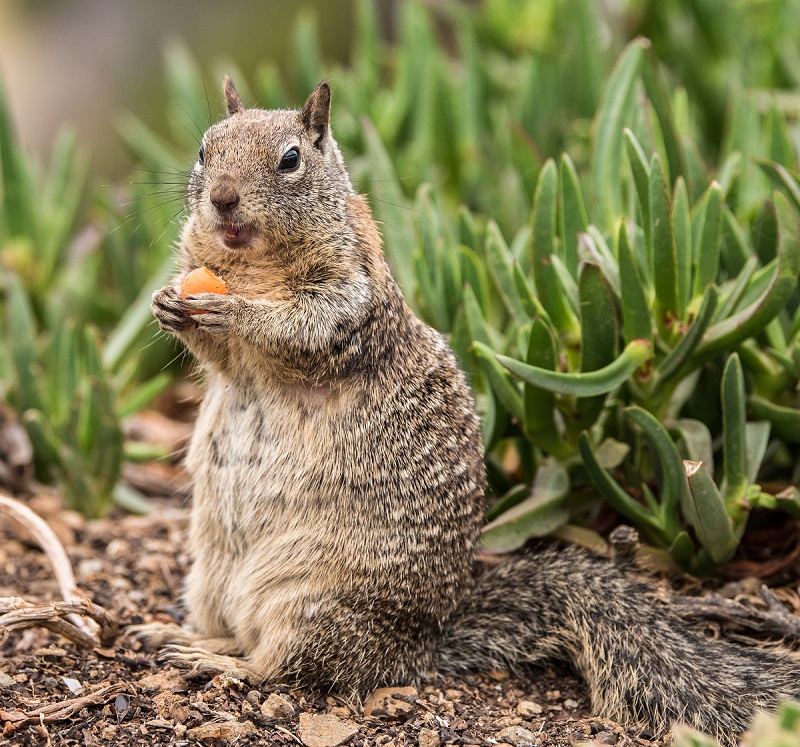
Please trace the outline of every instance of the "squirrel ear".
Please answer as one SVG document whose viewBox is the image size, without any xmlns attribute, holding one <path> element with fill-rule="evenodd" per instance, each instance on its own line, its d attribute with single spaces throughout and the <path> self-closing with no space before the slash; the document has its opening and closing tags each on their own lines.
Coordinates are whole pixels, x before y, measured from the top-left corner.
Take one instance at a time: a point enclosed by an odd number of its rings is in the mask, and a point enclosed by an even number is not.
<svg viewBox="0 0 800 747">
<path fill-rule="evenodd" d="M 232 78 L 228 75 L 226 75 L 223 82 L 223 91 L 229 115 L 231 115 L 243 111 L 245 108 L 234 85 Z"/>
<path fill-rule="evenodd" d="M 312 141 L 317 147 L 321 147 L 321 141 L 327 133 L 329 124 L 331 93 L 329 85 L 326 81 L 322 81 L 310 95 L 301 112 L 301 119 L 305 127 L 309 131 Z"/>
</svg>

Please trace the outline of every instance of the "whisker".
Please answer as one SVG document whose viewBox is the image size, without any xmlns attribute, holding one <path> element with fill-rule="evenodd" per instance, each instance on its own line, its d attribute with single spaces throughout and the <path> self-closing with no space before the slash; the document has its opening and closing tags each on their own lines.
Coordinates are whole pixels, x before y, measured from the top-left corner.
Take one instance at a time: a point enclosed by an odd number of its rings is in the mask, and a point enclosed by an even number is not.
<svg viewBox="0 0 800 747">
<path fill-rule="evenodd" d="M 208 127 L 210 127 L 212 123 L 212 116 L 210 106 L 210 102 L 206 85 L 205 78 L 201 73 L 201 81 L 202 81 L 206 99 L 208 115 Z"/>
<path fill-rule="evenodd" d="M 406 205 L 399 204 L 378 198 L 371 194 L 370 198 L 377 202 L 379 202 L 396 207 L 407 210 L 421 215 L 421 211 L 419 209 Z"/>
<path fill-rule="evenodd" d="M 175 220 L 179 215 L 184 212 L 185 208 L 181 208 L 181 209 L 171 216 L 167 222 L 163 230 L 149 245 L 151 249 L 157 242 L 159 242 L 164 235 Z"/>
<path fill-rule="evenodd" d="M 191 175 L 191 169 L 174 169 L 170 168 L 165 165 L 166 171 L 159 171 L 138 166 L 134 167 L 132 170 L 150 174 L 156 177 L 162 174 L 170 176 L 179 176 L 188 179 Z"/>
</svg>

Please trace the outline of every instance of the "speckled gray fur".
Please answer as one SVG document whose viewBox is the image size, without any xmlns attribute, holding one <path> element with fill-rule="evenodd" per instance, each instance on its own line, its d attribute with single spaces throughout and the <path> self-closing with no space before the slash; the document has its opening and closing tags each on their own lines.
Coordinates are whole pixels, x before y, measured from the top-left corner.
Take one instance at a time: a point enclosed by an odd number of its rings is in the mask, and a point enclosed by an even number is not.
<svg viewBox="0 0 800 747">
<path fill-rule="evenodd" d="M 469 387 L 443 337 L 416 318 L 405 303 L 383 259 L 380 238 L 364 199 L 355 193 L 328 124 L 330 90 L 321 83 L 301 112 L 244 109 L 229 79 L 224 86 L 230 116 L 205 133 L 202 163 L 196 165 L 189 184 L 190 213 L 181 242 L 182 271 L 205 265 L 226 281 L 230 294 L 179 297 L 179 280 L 154 294 L 153 311 L 162 328 L 181 339 L 206 370 L 208 386 L 187 461 L 196 485 L 189 542 L 194 561 L 185 590 L 190 629 L 150 634 L 153 640 L 178 642 L 165 653 L 168 660 L 199 672 L 235 668 L 252 680 L 281 680 L 357 698 L 379 685 L 419 682 L 430 671 L 454 672 L 496 666 L 518 667 L 552 658 L 569 660 L 586 679 L 597 714 L 658 734 L 680 719 L 731 741 L 758 707 L 773 707 L 780 697 L 800 696 L 800 670 L 789 654 L 708 640 L 688 630 L 632 573 L 577 548 L 531 548 L 489 568 L 475 568 L 473 554 L 483 518 L 485 480 L 480 430 Z M 299 151 L 300 167 L 281 171 L 279 165 L 291 148 Z"/>
</svg>

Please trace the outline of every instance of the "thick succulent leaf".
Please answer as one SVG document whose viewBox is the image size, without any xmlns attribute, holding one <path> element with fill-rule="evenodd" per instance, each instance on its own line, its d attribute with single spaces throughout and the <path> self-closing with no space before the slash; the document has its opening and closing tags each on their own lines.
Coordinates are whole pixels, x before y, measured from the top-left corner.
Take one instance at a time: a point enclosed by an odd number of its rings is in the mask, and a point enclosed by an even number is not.
<svg viewBox="0 0 800 747">
<path fill-rule="evenodd" d="M 683 368 L 694 352 L 712 321 L 717 305 L 718 294 L 715 285 L 708 285 L 700 308 L 695 318 L 682 338 L 657 365 L 655 374 L 656 378 L 653 385 L 655 389 L 677 373 L 684 373 Z"/>
<path fill-rule="evenodd" d="M 648 411 L 632 405 L 625 410 L 626 416 L 642 428 L 654 448 L 661 467 L 661 478 L 659 499 L 661 522 L 666 532 L 673 537 L 679 532 L 677 509 L 685 483 L 680 456 L 677 447 L 665 427 Z"/>
<path fill-rule="evenodd" d="M 764 173 L 769 177 L 773 184 L 790 198 L 796 209 L 800 210 L 800 176 L 778 163 L 763 159 L 754 159 Z"/>
<path fill-rule="evenodd" d="M 669 91 L 660 72 L 660 66 L 652 47 L 645 49 L 645 55 L 641 69 L 644 86 L 650 104 L 656 116 L 662 136 L 663 146 L 667 157 L 669 172 L 674 180 L 680 177 L 686 178 L 685 157 L 681 140 L 674 122 L 671 107 Z"/>
<path fill-rule="evenodd" d="M 411 260 L 416 244 L 416 226 L 401 187 L 392 161 L 374 125 L 367 119 L 363 119 L 363 132 L 370 164 L 370 192 L 375 216 L 381 226 L 386 254 L 395 276 L 406 297 L 413 298 L 416 284 Z"/>
<path fill-rule="evenodd" d="M 152 323 L 152 315 L 150 311 L 151 297 L 154 291 L 164 286 L 174 274 L 175 268 L 175 262 L 173 257 L 169 256 L 158 266 L 152 276 L 147 280 L 136 298 L 120 318 L 115 326 L 108 335 L 103 350 L 103 363 L 105 368 L 110 371 L 118 371 L 135 342 L 146 328 Z"/>
<path fill-rule="evenodd" d="M 561 439 L 555 417 L 555 396 L 551 391 L 526 382 L 523 387 L 524 393 L 525 417 L 525 430 L 532 443 L 549 453 L 559 457 L 566 456 L 572 449 Z M 549 325 L 542 318 L 536 317 L 532 323 L 528 342 L 527 363 L 544 369 L 555 370 L 558 360 L 558 352 L 555 337 Z"/>
<path fill-rule="evenodd" d="M 510 378 L 498 361 L 500 357 L 490 348 L 481 342 L 475 341 L 472 346 L 472 351 L 481 367 L 495 394 L 509 412 L 515 416 L 520 422 L 524 422 L 525 413 L 523 397 L 515 381 Z"/>
<path fill-rule="evenodd" d="M 658 517 L 654 516 L 650 509 L 637 501 L 619 485 L 601 465 L 592 447 L 591 442 L 587 433 L 582 433 L 579 440 L 579 448 L 584 465 L 592 482 L 604 498 L 618 511 L 633 521 L 648 540 L 662 546 L 670 544 L 665 537 Z"/>
<path fill-rule="evenodd" d="M 687 531 L 681 531 L 675 538 L 669 548 L 670 554 L 681 567 L 686 570 L 690 570 L 692 566 L 696 549 L 694 543 L 689 535 Z M 708 743 L 716 745 L 710 738 Z"/>
<path fill-rule="evenodd" d="M 561 200 L 559 215 L 559 224 L 562 247 L 563 261 L 573 278 L 577 279 L 578 267 L 578 234 L 584 232 L 588 225 L 588 218 L 579 180 L 575 167 L 570 157 L 566 153 L 561 156 L 559 171 L 559 189 Z"/>
<path fill-rule="evenodd" d="M 14 274 L 9 280 L 8 301 L 8 324 L 9 338 L 8 342 L 10 355 L 15 371 L 15 377 L 19 395 L 18 408 L 22 413 L 29 408 L 42 409 L 42 393 L 34 370 L 36 357 L 37 325 L 30 299 L 20 279 Z"/>
<path fill-rule="evenodd" d="M 747 307 L 711 326 L 706 333 L 698 350 L 698 354 L 709 356 L 723 350 L 732 348 L 744 340 L 759 334 L 774 317 L 784 308 L 788 300 L 796 290 L 798 274 L 800 273 L 800 235 L 795 214 L 785 197 L 778 192 L 774 196 L 779 228 L 779 252 L 777 266 L 771 282 L 762 294 Z"/>
<path fill-rule="evenodd" d="M 726 510 L 725 502 L 712 478 L 700 462 L 684 461 L 684 466 L 688 484 L 687 502 L 691 505 L 691 509 L 685 512 L 696 533 L 698 539 L 716 564 L 729 560 L 738 545 L 738 537 L 734 531 L 733 524 Z"/>
<path fill-rule="evenodd" d="M 603 235 L 594 225 L 590 225 L 586 234 L 580 234 L 579 251 L 579 260 L 599 265 L 616 299 L 621 299 L 621 293 L 618 262 L 614 253 L 608 245 Z"/>
<path fill-rule="evenodd" d="M 621 212 L 622 205 L 621 176 L 621 157 L 623 128 L 633 101 L 635 88 L 642 64 L 643 50 L 650 47 L 650 42 L 644 39 L 636 39 L 629 44 L 619 59 L 606 83 L 601 102 L 593 125 L 594 137 L 592 156 L 592 173 L 594 181 L 594 193 L 600 204 L 601 212 L 608 226 L 614 225 Z"/>
<path fill-rule="evenodd" d="M 578 286 L 575 278 L 560 257 L 556 255 L 551 255 L 551 263 L 563 290 L 563 294 L 566 301 L 572 314 L 579 318 L 581 313 Z"/>
<path fill-rule="evenodd" d="M 542 305 L 558 331 L 563 334 L 574 329 L 576 325 L 566 303 L 560 281 L 552 265 L 551 256 L 555 253 L 556 235 L 556 209 L 558 190 L 558 175 L 555 163 L 550 159 L 541 171 L 534 199 L 532 216 L 531 251 L 533 274 L 537 295 Z"/>
<path fill-rule="evenodd" d="M 729 276 L 739 273 L 752 254 L 752 249 L 746 232 L 737 219 L 730 207 L 726 203 L 722 210 L 722 239 L 720 247 L 720 266 L 726 271 Z"/>
<path fill-rule="evenodd" d="M 658 154 L 654 154 L 650 167 L 650 196 L 652 243 L 652 263 L 651 270 L 655 292 L 656 321 L 659 329 L 668 329 L 679 316 L 678 261 L 672 219 L 672 213 L 661 161 Z"/>
<path fill-rule="evenodd" d="M 740 493 L 747 484 L 745 429 L 744 426 L 746 421 L 744 377 L 739 357 L 734 353 L 728 358 L 723 373 L 721 390 L 724 445 L 724 482 L 727 496 Z"/>
<path fill-rule="evenodd" d="M 485 248 L 484 252 L 491 276 L 508 312 L 519 324 L 526 323 L 529 319 L 528 313 L 518 292 L 514 277 L 514 257 L 496 223 L 491 219 L 487 226 Z"/>
<path fill-rule="evenodd" d="M 650 167 L 648 159 L 638 140 L 630 129 L 625 128 L 624 135 L 628 156 L 636 188 L 645 236 L 648 252 L 652 251 L 652 241 L 650 211 Z"/>
<path fill-rule="evenodd" d="M 751 422 L 745 423 L 745 460 L 746 476 L 748 484 L 752 484 L 756 482 L 769 442 L 771 431 L 771 423 L 767 420 Z"/>
<path fill-rule="evenodd" d="M 800 443 L 800 407 L 789 407 L 778 405 L 757 395 L 751 395 L 747 401 L 753 417 L 769 421 L 776 436 L 791 443 Z"/>
<path fill-rule="evenodd" d="M 488 275 L 485 265 L 477 253 L 462 243 L 459 247 L 460 265 L 460 274 L 464 287 L 471 286 L 480 307 L 484 315 L 488 314 L 490 306 L 490 296 Z"/>
<path fill-rule="evenodd" d="M 502 514 L 518 504 L 530 495 L 530 486 L 524 483 L 520 483 L 513 486 L 492 505 L 486 512 L 486 521 L 490 522 Z"/>
<path fill-rule="evenodd" d="M 653 343 L 653 321 L 643 281 L 637 269 L 628 237 L 628 229 L 626 224 L 623 220 L 619 225 L 618 238 L 618 248 L 620 283 L 625 341 L 630 342 L 635 339 L 646 339 Z"/>
<path fill-rule="evenodd" d="M 523 272 L 518 262 L 514 261 L 512 267 L 513 278 L 519 299 L 530 318 L 539 317 L 545 319 L 551 324 L 549 317 Z"/>
<path fill-rule="evenodd" d="M 721 214 L 723 194 L 721 186 L 715 181 L 709 187 L 704 197 L 705 206 L 699 243 L 694 247 L 694 262 L 695 270 L 693 288 L 693 296 L 702 295 L 709 284 L 716 282 L 719 270 L 719 264 L 721 233 Z"/>
<path fill-rule="evenodd" d="M 689 460 L 703 463 L 712 475 L 714 474 L 713 443 L 711 433 L 706 424 L 699 420 L 687 418 L 681 418 L 670 423 L 670 430 L 678 433 L 683 441 L 686 454 Z"/>
<path fill-rule="evenodd" d="M 531 537 L 546 535 L 565 523 L 569 520 L 568 497 L 570 486 L 569 476 L 564 465 L 555 461 L 546 461 L 539 468 L 529 497 L 502 514 L 483 528 L 481 539 L 481 547 L 486 550 L 496 552 L 509 552 L 519 548 Z"/>
<path fill-rule="evenodd" d="M 11 123 L 10 112 L 3 87 L 0 85 L 0 218 L 3 218 L 9 235 L 13 237 L 29 237 L 35 241 L 36 233 L 32 197 L 26 165 L 16 141 Z"/>
<path fill-rule="evenodd" d="M 789 169 L 796 167 L 794 151 L 785 116 L 774 99 L 768 111 L 766 123 L 767 139 L 767 151 L 771 160 Z"/>
<path fill-rule="evenodd" d="M 484 317 L 479 303 L 471 285 L 467 284 L 463 291 L 465 314 L 468 329 L 471 340 L 480 342 L 489 347 L 500 347 L 501 343 L 501 335 L 489 325 Z"/>
<path fill-rule="evenodd" d="M 779 231 L 775 206 L 771 201 L 765 199 L 753 223 L 752 234 L 754 249 L 761 263 L 765 265 L 775 260 L 777 256 L 778 246 L 778 235 Z"/>
<path fill-rule="evenodd" d="M 673 221 L 676 255 L 678 302 L 678 317 L 684 319 L 690 296 L 692 252 L 692 235 L 687 188 L 683 179 L 679 178 L 676 184 L 673 202 L 674 206 Z"/>
<path fill-rule="evenodd" d="M 579 293 L 581 317 L 581 372 L 595 371 L 611 364 L 617 356 L 619 333 L 616 306 L 609 284 L 598 265 L 589 263 L 582 263 L 579 274 Z M 606 395 L 600 395 L 592 398 L 582 398 L 577 402 L 575 413 L 578 428 L 582 430 L 592 426 L 602 410 Z"/>
<path fill-rule="evenodd" d="M 627 345 L 619 356 L 610 364 L 596 371 L 571 373 L 553 371 L 533 366 L 503 355 L 497 355 L 498 361 L 516 376 L 527 382 L 556 393 L 588 397 L 610 393 L 626 382 L 642 364 L 652 359 L 653 353 L 652 345 L 647 340 L 634 340 Z"/>
</svg>

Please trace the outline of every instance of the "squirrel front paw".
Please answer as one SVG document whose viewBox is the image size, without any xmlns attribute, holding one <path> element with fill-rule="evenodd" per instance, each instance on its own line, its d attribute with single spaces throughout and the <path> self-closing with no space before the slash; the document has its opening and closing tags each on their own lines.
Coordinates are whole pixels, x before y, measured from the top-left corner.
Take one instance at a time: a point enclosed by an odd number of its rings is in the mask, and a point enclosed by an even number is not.
<svg viewBox="0 0 800 747">
<path fill-rule="evenodd" d="M 233 325 L 236 310 L 239 306 L 239 299 L 232 295 L 209 293 L 200 293 L 187 296 L 183 301 L 185 307 L 198 328 L 213 334 L 219 334 L 228 330 Z"/>
<path fill-rule="evenodd" d="M 153 294 L 150 308 L 161 329 L 171 333 L 181 332 L 195 325 L 195 321 L 192 317 L 184 301 L 174 286 L 165 286 Z"/>
</svg>

